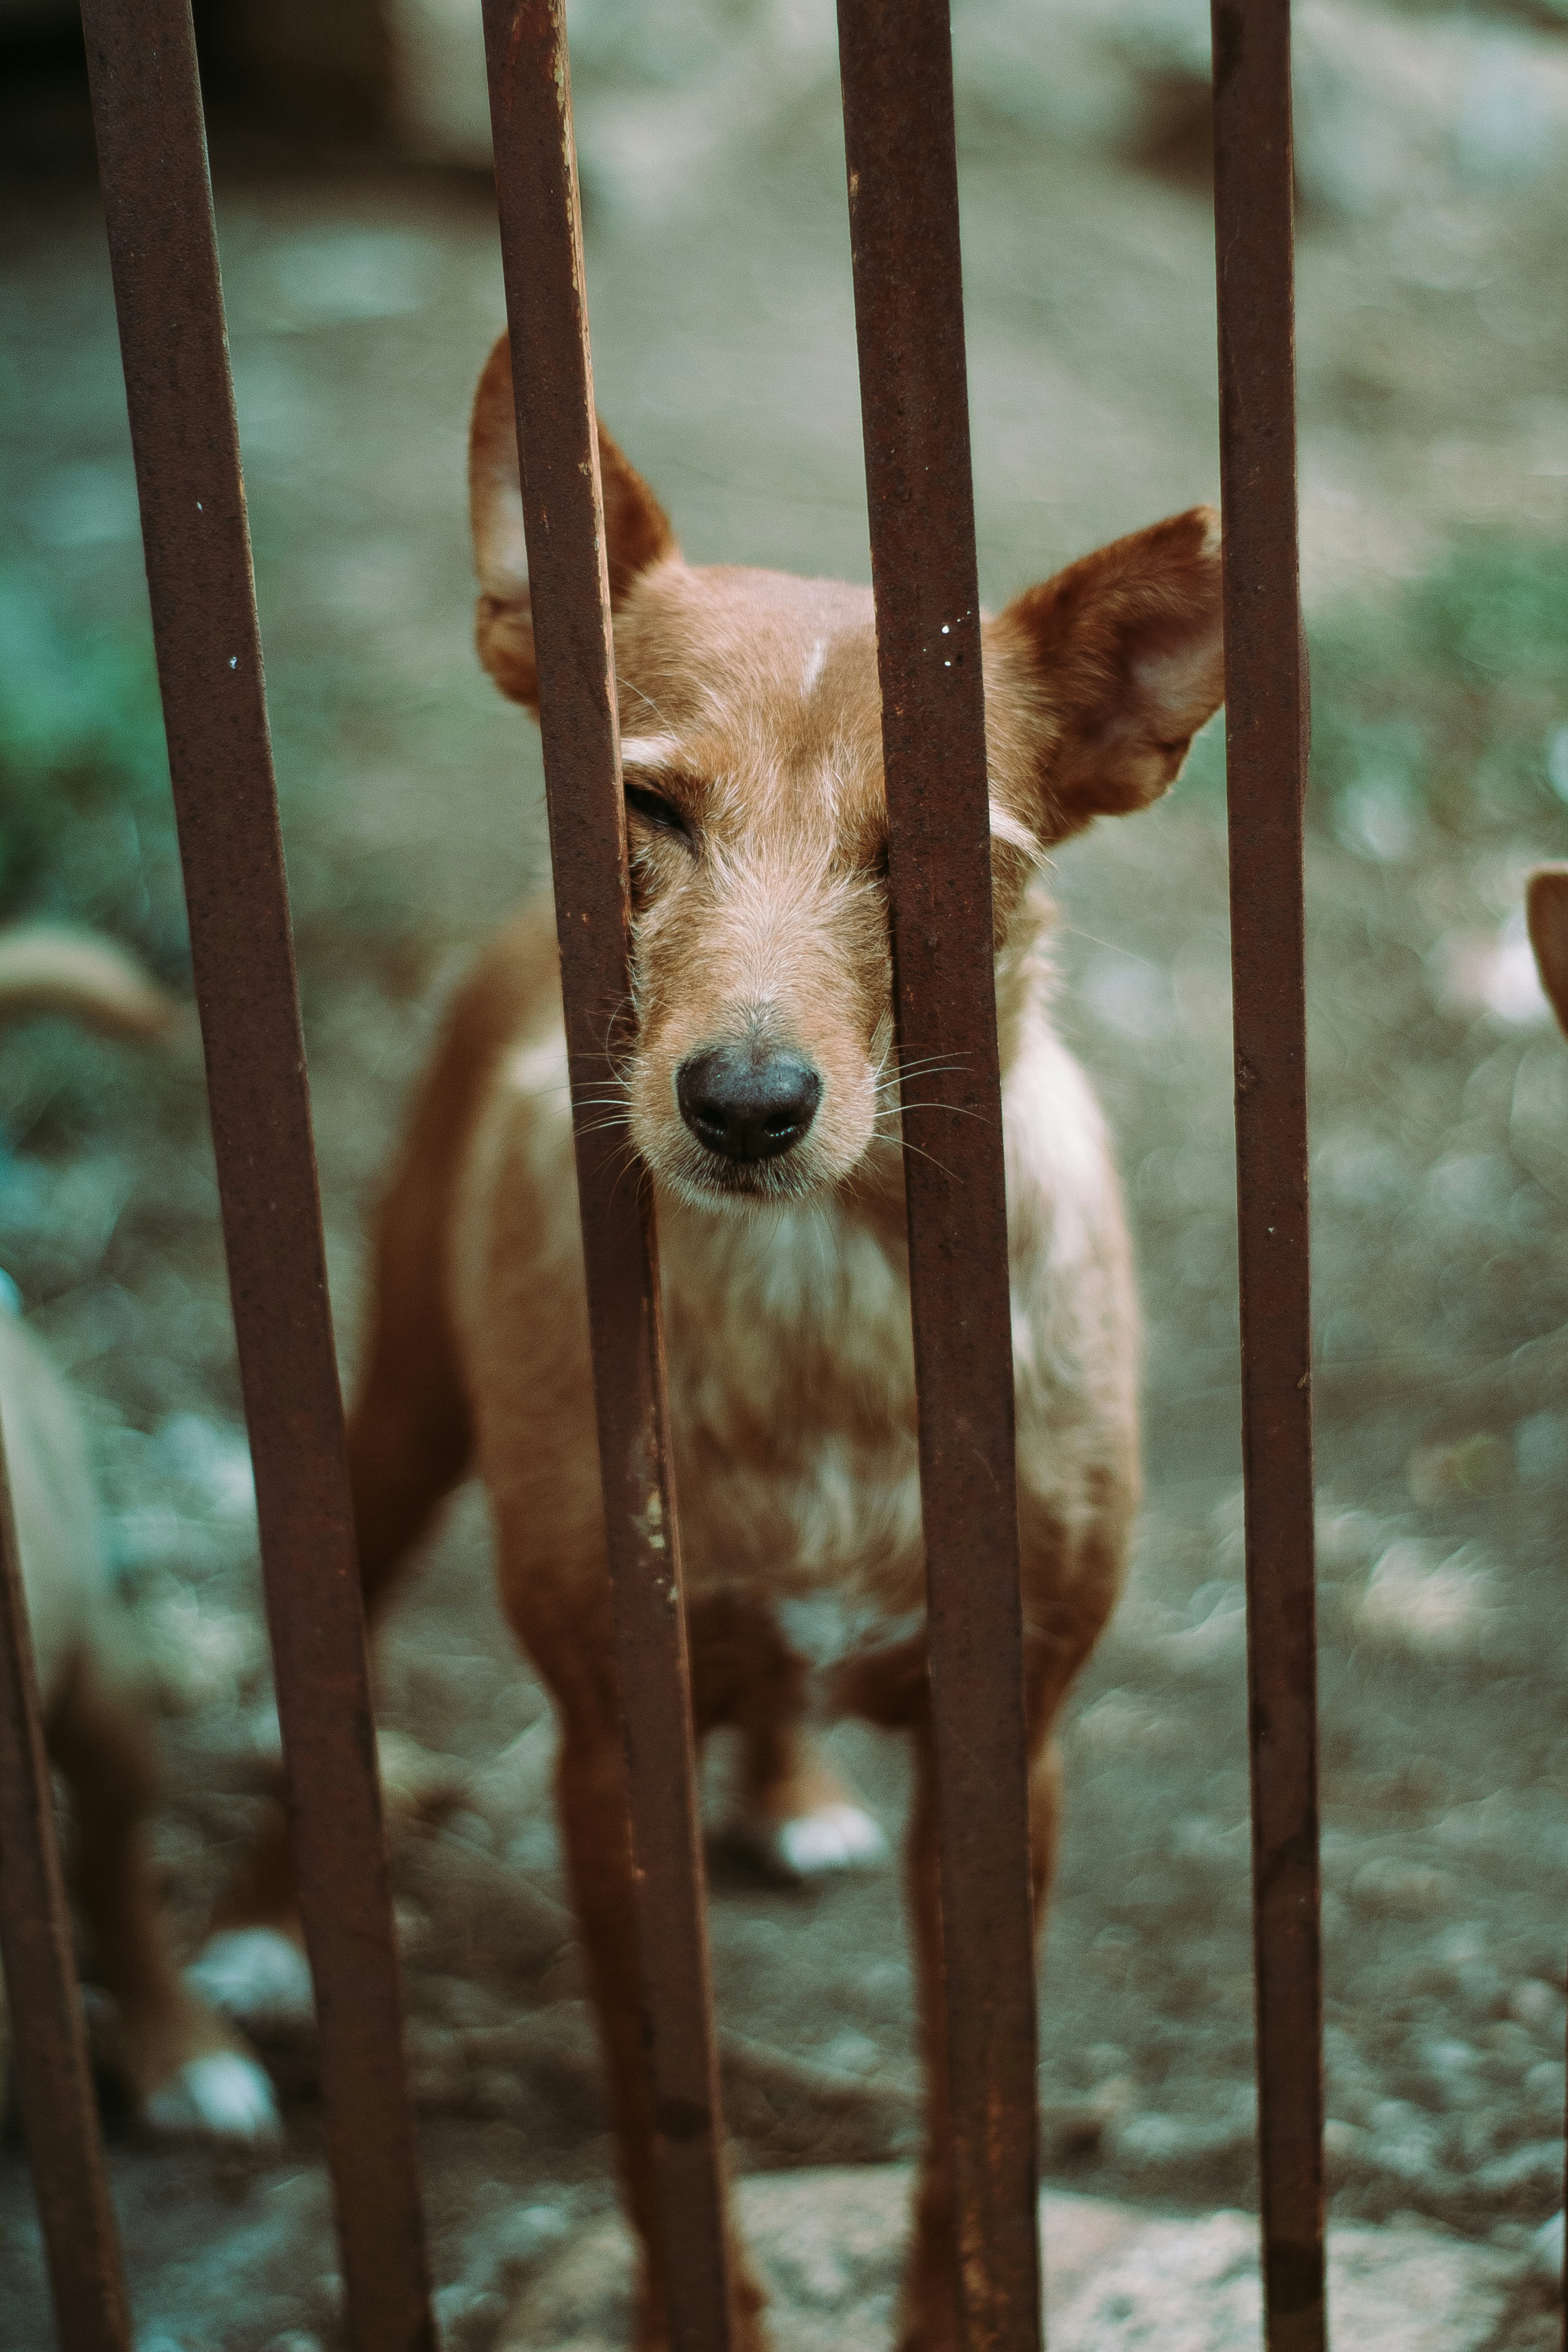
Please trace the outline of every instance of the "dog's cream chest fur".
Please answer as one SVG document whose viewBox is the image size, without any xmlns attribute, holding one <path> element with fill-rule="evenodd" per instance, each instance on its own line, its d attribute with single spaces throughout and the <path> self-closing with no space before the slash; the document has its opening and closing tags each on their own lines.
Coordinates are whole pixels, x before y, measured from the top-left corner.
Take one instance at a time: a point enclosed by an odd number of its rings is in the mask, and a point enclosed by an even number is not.
<svg viewBox="0 0 1568 2352">
<path fill-rule="evenodd" d="M 923 1603 L 914 1380 L 904 1253 L 837 1204 L 727 1214 L 691 1208 L 661 1193 L 658 1205 L 660 1275 L 685 1579 L 692 1597 L 726 1586 L 803 1604 L 831 1591 L 845 1622 L 831 1635 L 817 1612 L 799 1626 L 801 1654 L 883 1646 L 882 1621 L 904 1621 Z M 514 1048 L 478 1135 L 464 1189 L 468 1206 L 458 1221 L 456 1300 L 459 1323 L 494 1334 L 492 1271 L 498 1254 L 510 1261 L 515 1286 L 511 1337 L 512 1369 L 539 1345 L 535 1302 L 542 1290 L 560 1298 L 563 1276 L 582 1298 L 570 1112 L 563 1038 L 556 1029 Z M 587 1373 L 579 1307 L 570 1333 L 556 1321 L 553 1349 L 558 1380 Z M 518 1270 L 509 1237 L 528 1234 L 532 1268 Z M 578 1483 L 596 1485 L 596 1464 L 583 1463 Z"/>
<path fill-rule="evenodd" d="M 660 1199 L 660 1248 L 671 1412 L 682 1504 L 687 1572 L 694 1593 L 715 1582 L 761 1583 L 782 1601 L 810 1605 L 789 1642 L 820 1662 L 887 1641 L 882 1620 L 907 1617 L 922 1601 L 915 1390 L 903 1253 L 834 1205 L 738 1217 L 710 1214 Z M 831 1593 L 837 1616 L 832 1629 L 822 1617 L 822 1596 Z"/>
<path fill-rule="evenodd" d="M 814 1205 L 733 1211 L 693 1207 L 661 1191 L 658 1215 L 670 1405 L 687 1589 L 693 1601 L 726 1590 L 768 1605 L 789 1647 L 816 1670 L 888 1648 L 919 1630 L 924 1604 L 914 1380 L 906 1262 L 897 1215 L 876 1222 L 837 1195 Z M 1080 1507 L 1071 1465 L 1093 1463 L 1129 1410 L 1133 1372 L 1132 1312 L 1117 1194 L 1100 1117 L 1083 1076 L 1037 1003 L 1015 1028 L 1006 1096 L 1020 1487 L 1068 1526 Z M 513 1047 L 478 1136 L 458 1224 L 458 1318 L 498 1337 L 493 1268 L 508 1266 L 510 1371 L 548 1350 L 550 1381 L 587 1382 L 585 1317 L 540 1330 L 537 1299 L 582 1295 L 564 1039 L 553 1024 Z M 597 1460 L 568 1462 L 506 1445 L 498 1487 L 529 1472 L 528 1520 L 554 1512 L 534 1482 L 571 1483 L 574 1517 L 597 1506 Z M 500 1364 L 479 1389 L 493 1399 L 508 1382 Z"/>
</svg>

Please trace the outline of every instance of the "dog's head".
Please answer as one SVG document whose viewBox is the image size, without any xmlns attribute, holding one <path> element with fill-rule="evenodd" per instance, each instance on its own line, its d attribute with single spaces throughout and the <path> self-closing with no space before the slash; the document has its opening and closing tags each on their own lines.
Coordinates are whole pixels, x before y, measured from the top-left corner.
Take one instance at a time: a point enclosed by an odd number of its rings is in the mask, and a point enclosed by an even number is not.
<svg viewBox="0 0 1568 2352">
<path fill-rule="evenodd" d="M 896 1118 L 879 702 L 870 590 L 744 569 L 688 566 L 656 498 L 601 428 L 600 446 L 634 903 L 635 1034 L 621 1070 L 635 1144 L 659 1181 L 687 1199 L 715 1206 L 801 1200 L 852 1178 Z M 1202 507 L 1117 542 L 1027 591 L 984 626 L 997 948 L 1005 953 L 1033 871 L 1050 847 L 1101 814 L 1137 810 L 1163 793 L 1223 693 L 1218 518 Z M 469 448 L 480 656 L 503 692 L 533 709 L 538 698 L 508 350 L 503 337 L 480 379 Z"/>
</svg>

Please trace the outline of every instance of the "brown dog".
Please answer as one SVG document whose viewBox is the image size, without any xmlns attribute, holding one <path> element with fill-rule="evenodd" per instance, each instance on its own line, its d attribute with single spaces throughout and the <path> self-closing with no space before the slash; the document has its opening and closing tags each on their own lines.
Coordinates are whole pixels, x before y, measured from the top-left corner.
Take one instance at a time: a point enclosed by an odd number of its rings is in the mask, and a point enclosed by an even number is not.
<svg viewBox="0 0 1568 2352">
<path fill-rule="evenodd" d="M 740 1728 L 757 1818 L 790 1824 L 847 1801 L 805 1739 L 810 1715 L 849 1710 L 914 1734 L 920 1773 L 908 1864 L 927 2024 L 930 2137 L 901 2340 L 926 2348 L 957 2343 L 937 2009 L 937 1927 L 920 1504 L 886 893 L 879 708 L 869 591 L 736 568 L 689 568 L 648 487 L 600 435 L 635 898 L 635 1041 L 601 1072 L 606 1150 L 637 1158 L 655 1183 L 698 1730 Z M 639 2344 L 668 2343 L 647 2094 L 565 1056 L 552 911 L 538 904 L 486 954 L 455 1003 L 379 1221 L 373 1326 L 350 1441 L 366 1595 L 374 1604 L 451 1486 L 476 1463 L 494 1501 L 503 1603 L 560 1713 L 559 1813 L 613 2087 L 626 2189 L 646 2253 Z M 1111 546 L 1023 594 L 985 627 L 998 1002 L 1005 1092 L 1037 1895 L 1043 1900 L 1055 1834 L 1052 1717 L 1113 1604 L 1136 1501 L 1137 1322 L 1123 1215 L 1100 1111 L 1050 1023 L 1049 911 L 1036 877 L 1048 850 L 1099 814 L 1136 810 L 1163 793 L 1222 692 L 1217 518 L 1201 508 Z M 480 379 L 470 444 L 479 655 L 504 693 L 532 709 L 538 695 L 505 341 Z M 757 2294 L 737 2260 L 737 2344 L 763 2344 Z"/>
</svg>

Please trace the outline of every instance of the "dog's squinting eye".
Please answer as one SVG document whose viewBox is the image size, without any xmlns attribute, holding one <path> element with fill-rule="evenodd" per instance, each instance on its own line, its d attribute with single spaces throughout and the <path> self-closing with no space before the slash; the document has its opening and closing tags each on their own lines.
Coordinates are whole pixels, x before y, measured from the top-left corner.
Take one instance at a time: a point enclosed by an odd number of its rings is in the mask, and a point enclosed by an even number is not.
<svg viewBox="0 0 1568 2352">
<path fill-rule="evenodd" d="M 663 796 L 644 787 L 628 782 L 624 786 L 626 808 L 658 829 L 679 835 L 689 844 L 692 838 L 690 829 L 683 816 L 674 804 Z"/>
</svg>

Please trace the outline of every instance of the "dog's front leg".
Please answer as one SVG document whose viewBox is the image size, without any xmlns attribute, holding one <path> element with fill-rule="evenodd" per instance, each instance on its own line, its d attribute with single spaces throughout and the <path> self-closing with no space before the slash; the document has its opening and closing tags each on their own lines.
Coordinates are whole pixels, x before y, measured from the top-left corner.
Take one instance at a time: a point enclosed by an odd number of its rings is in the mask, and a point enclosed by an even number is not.
<svg viewBox="0 0 1568 2352">
<path fill-rule="evenodd" d="M 915 1730 L 917 1785 L 906 1851 L 907 1888 L 916 1958 L 926 2102 L 925 2141 L 915 2209 L 913 2239 L 905 2277 L 898 2352 L 963 2352 L 964 2338 L 957 2299 L 957 2263 L 951 2111 L 946 2059 L 945 2001 L 942 1960 L 935 1761 L 930 1725 L 922 1722 Z M 1044 1724 L 1032 1727 L 1029 1801 L 1031 1883 L 1037 1946 L 1054 1861 L 1058 1811 L 1059 1762 Z"/>
<path fill-rule="evenodd" d="M 589 1979 L 604 2046 L 626 2200 L 642 2251 L 636 2343 L 638 2352 L 668 2352 L 668 2271 L 658 2208 L 653 2112 L 645 2042 L 623 1752 L 618 1727 L 608 1711 L 590 1703 L 565 1706 L 557 1785 L 560 1817 Z M 763 2300 L 731 2229 L 731 2352 L 767 2352 L 769 2338 L 760 2315 Z"/>
</svg>

